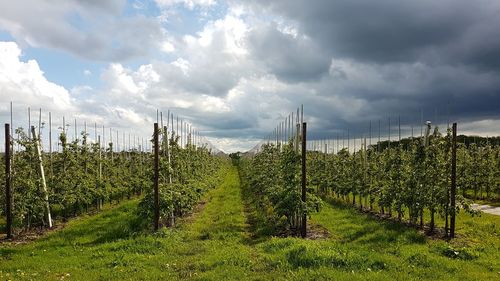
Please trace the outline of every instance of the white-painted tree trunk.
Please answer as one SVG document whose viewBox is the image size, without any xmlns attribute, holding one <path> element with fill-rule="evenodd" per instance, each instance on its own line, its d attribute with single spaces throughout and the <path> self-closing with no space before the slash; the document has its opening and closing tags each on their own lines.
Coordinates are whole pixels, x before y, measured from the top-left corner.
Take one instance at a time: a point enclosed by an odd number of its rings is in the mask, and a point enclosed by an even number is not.
<svg viewBox="0 0 500 281">
<path fill-rule="evenodd" d="M 39 167 L 42 183 L 43 192 L 44 194 L 45 206 L 47 217 L 48 222 L 50 229 L 53 226 L 52 221 L 50 210 L 48 194 L 43 165 L 41 149 L 41 141 L 40 137 L 36 135 L 35 127 L 33 125 L 31 128 L 33 139 L 35 140 L 36 146 L 36 150 L 38 158 L 39 163 Z"/>
</svg>

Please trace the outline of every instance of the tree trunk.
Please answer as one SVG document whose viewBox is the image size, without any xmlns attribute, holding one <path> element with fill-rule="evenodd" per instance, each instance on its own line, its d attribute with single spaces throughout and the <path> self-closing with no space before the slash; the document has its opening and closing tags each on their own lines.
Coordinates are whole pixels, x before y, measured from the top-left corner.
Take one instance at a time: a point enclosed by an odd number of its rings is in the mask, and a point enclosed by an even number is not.
<svg viewBox="0 0 500 281">
<path fill-rule="evenodd" d="M 41 141 L 38 135 L 37 139 L 35 128 L 33 125 L 31 128 L 33 138 L 37 144 L 35 145 L 39 163 L 39 168 L 42 186 L 42 192 L 43 190 L 45 204 L 44 205 L 48 223 L 50 229 L 51 227 L 52 229 L 52 221 L 49 203 L 49 199 L 46 182 L 42 158 L 41 147 Z"/>
<path fill-rule="evenodd" d="M 435 224 L 435 210 L 433 209 L 431 209 L 431 213 L 430 224 L 429 232 L 432 233 L 434 232 Z"/>
</svg>

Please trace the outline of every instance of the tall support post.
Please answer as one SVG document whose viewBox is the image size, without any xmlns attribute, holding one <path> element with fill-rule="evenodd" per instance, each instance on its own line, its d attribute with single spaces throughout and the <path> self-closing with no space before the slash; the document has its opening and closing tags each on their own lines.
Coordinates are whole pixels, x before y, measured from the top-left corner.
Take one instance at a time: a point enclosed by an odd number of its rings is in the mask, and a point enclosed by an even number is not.
<svg viewBox="0 0 500 281">
<path fill-rule="evenodd" d="M 391 119 L 389 116 L 388 121 L 388 149 L 392 148 L 391 147 Z"/>
<path fill-rule="evenodd" d="M 163 115 L 161 111 L 160 114 L 160 123 L 162 130 L 164 128 L 163 121 Z"/>
<path fill-rule="evenodd" d="M 184 138 L 184 122 L 181 118 L 180 125 L 180 147 L 183 148 Z"/>
<path fill-rule="evenodd" d="M 168 128 L 169 127 L 165 126 L 163 127 L 164 133 L 162 136 L 162 145 L 164 145 L 164 153 L 166 153 L 168 161 L 168 183 L 172 185 L 172 175 L 171 170 L 172 172 L 171 165 L 171 157 L 169 145 L 168 130 Z M 174 226 L 175 222 L 174 210 L 172 210 L 170 214 L 169 222 L 169 226 Z M 173 197 L 173 192 L 171 189 L 172 199 Z"/>
<path fill-rule="evenodd" d="M 39 111 L 38 130 L 38 135 L 41 139 L 41 131 L 42 123 L 41 118 L 42 114 L 42 110 L 40 107 Z"/>
<path fill-rule="evenodd" d="M 104 125 L 102 125 L 102 141 L 101 145 L 103 149 L 104 147 L 104 152 L 106 151 L 106 147 L 105 130 Z"/>
<path fill-rule="evenodd" d="M 306 139 L 307 127 L 307 123 L 303 121 L 302 126 L 302 152 L 301 150 L 302 156 L 302 160 L 301 158 L 302 163 L 301 167 L 302 171 L 301 176 L 301 186 L 302 192 L 301 197 L 303 205 L 306 209 L 306 145 L 307 137 Z M 307 215 L 306 210 L 303 210 L 302 216 L 301 235 L 302 238 L 305 238 L 307 234 Z"/>
<path fill-rule="evenodd" d="M 304 107 L 302 103 L 301 107 L 300 118 L 300 122 L 303 123 L 304 123 L 303 120 L 304 120 L 303 117 L 304 111 Z"/>
<path fill-rule="evenodd" d="M 94 143 L 98 142 L 97 141 L 97 134 L 98 136 L 97 129 L 97 124 L 95 121 L 94 126 Z"/>
<path fill-rule="evenodd" d="M 50 170 L 50 175 L 53 176 L 53 167 L 52 162 L 53 164 L 52 158 L 53 160 L 52 153 L 53 155 L 52 146 L 52 123 L 51 112 L 49 112 L 49 152 Z"/>
<path fill-rule="evenodd" d="M 174 129 L 174 116 L 172 112 L 171 115 L 171 119 L 170 117 L 171 123 L 171 127 L 172 137 L 173 137 L 175 132 Z"/>
<path fill-rule="evenodd" d="M 377 151 L 380 152 L 380 148 L 381 136 L 381 122 L 379 118 L 378 123 L 378 136 Z"/>
<path fill-rule="evenodd" d="M 28 130 L 27 128 L 28 132 L 28 139 L 31 139 L 31 130 L 30 132 L 31 124 L 31 110 L 29 106 L 28 109 Z"/>
<path fill-rule="evenodd" d="M 299 151 L 300 132 L 300 124 L 297 123 L 296 125 L 296 129 L 295 144 L 295 152 L 298 153 Z"/>
<path fill-rule="evenodd" d="M 421 113 L 420 127 L 421 131 L 420 137 L 422 138 L 423 136 L 423 123 L 424 125 L 423 116 L 423 111 L 422 109 L 420 113 Z"/>
<path fill-rule="evenodd" d="M 5 199 L 6 209 L 5 207 L 6 213 L 5 211 L 6 217 L 6 224 L 7 238 L 9 239 L 13 237 L 12 224 L 12 201 L 11 178 L 11 141 L 10 128 L 10 124 L 6 123 L 5 126 L 5 184 L 6 190 Z"/>
<path fill-rule="evenodd" d="M 337 155 L 339 152 L 339 134 L 337 134 L 336 139 Z"/>
<path fill-rule="evenodd" d="M 14 143 L 13 138 L 14 140 L 14 135 L 13 112 L 13 103 L 11 100 L 10 105 L 10 128 L 11 144 L 11 165 L 14 166 L 14 156 L 15 150 Z"/>
<path fill-rule="evenodd" d="M 96 138 L 96 142 L 98 150 L 98 158 L 97 162 L 98 166 L 97 173 L 97 179 L 100 184 L 102 177 L 102 168 L 101 157 L 102 159 L 101 150 L 101 137 L 100 135 Z M 102 203 L 101 198 L 98 198 L 96 202 L 97 211 L 98 210 L 100 210 L 102 206 Z"/>
<path fill-rule="evenodd" d="M 111 159 L 113 162 L 113 141 L 112 128 L 109 128 L 110 137 L 110 141 L 109 145 L 110 144 L 109 146 Z"/>
<path fill-rule="evenodd" d="M 401 120 L 399 115 L 398 117 L 398 146 L 400 145 L 401 139 Z"/>
<path fill-rule="evenodd" d="M 165 136 L 164 134 L 165 142 L 165 149 L 168 159 L 169 174 L 168 172 L 169 180 L 170 185 L 172 182 L 172 175 L 170 171 L 171 167 L 171 153 L 169 145 L 170 145 L 168 135 L 168 128 L 166 125 L 164 128 Z M 168 125 L 168 122 L 167 123 Z"/>
<path fill-rule="evenodd" d="M 158 127 L 158 123 L 154 123 L 154 229 L 156 232 L 159 228 L 159 219 L 160 215 L 159 208 L 159 151 L 158 134 L 159 136 Z"/>
<path fill-rule="evenodd" d="M 350 152 L 350 138 L 349 129 L 347 129 L 347 143 L 348 155 Z"/>
<path fill-rule="evenodd" d="M 372 143 L 372 123 L 370 119 L 369 126 L 369 147 L 371 147 Z"/>
<path fill-rule="evenodd" d="M 74 138 L 75 136 L 74 140 L 77 141 L 78 137 L 77 126 L 77 120 L 75 117 L 74 124 Z"/>
<path fill-rule="evenodd" d="M 34 126 L 31 126 L 31 131 L 33 139 L 36 143 L 35 148 L 36 146 L 36 151 L 38 158 L 39 166 L 39 170 L 41 178 L 42 184 L 43 194 L 44 192 L 45 210 L 49 227 L 50 228 L 52 228 L 52 220 L 50 211 L 49 200 L 44 170 L 42 158 L 41 145 L 41 141 L 40 136 L 36 136 L 36 131 Z"/>
<path fill-rule="evenodd" d="M 450 206 L 451 210 L 450 219 L 450 238 L 454 238 L 455 236 L 456 209 L 456 199 L 455 201 L 456 193 L 456 166 L 457 134 L 457 123 L 453 123 L 452 128 L 452 148 L 451 171 L 451 177 Z"/>
</svg>

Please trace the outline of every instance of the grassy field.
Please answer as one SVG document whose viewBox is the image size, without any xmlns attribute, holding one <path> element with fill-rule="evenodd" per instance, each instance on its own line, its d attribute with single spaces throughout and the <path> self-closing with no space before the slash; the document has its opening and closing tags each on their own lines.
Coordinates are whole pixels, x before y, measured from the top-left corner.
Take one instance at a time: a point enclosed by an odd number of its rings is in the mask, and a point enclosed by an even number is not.
<svg viewBox="0 0 500 281">
<path fill-rule="evenodd" d="M 304 240 L 297 238 L 253 237 L 245 215 L 237 170 L 233 168 L 222 185 L 208 193 L 204 199 L 207 203 L 200 207 L 197 213 L 183 220 L 173 229 L 163 229 L 160 233 L 151 234 L 144 230 L 144 222 L 135 215 L 138 200 L 130 201 L 92 217 L 84 217 L 71 221 L 65 229 L 50 234 L 36 242 L 12 247 L 4 244 L 0 246 L 0 279 L 7 280 L 199 280 L 498 280 L 500 276 L 500 218 L 488 215 L 474 218 L 461 214 L 458 221 L 459 238 L 450 243 L 426 238 L 416 231 L 394 223 L 378 221 L 349 207 L 334 202 L 325 204 L 321 212 L 313 216 L 312 221 L 328 229 L 331 237 L 320 240 Z"/>
</svg>

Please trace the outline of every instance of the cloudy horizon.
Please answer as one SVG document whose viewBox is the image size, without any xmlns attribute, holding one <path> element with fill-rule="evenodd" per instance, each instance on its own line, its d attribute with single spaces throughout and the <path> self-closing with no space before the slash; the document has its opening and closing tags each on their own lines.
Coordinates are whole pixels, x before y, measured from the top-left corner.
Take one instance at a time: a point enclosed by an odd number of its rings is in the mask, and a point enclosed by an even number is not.
<svg viewBox="0 0 500 281">
<path fill-rule="evenodd" d="M 265 139 L 277 124 L 303 103 L 311 139 L 334 137 L 348 130 L 358 137 L 367 133 L 369 123 L 381 121 L 387 136 L 388 118 L 394 123 L 400 118 L 408 135 L 410 126 L 420 126 L 424 118 L 445 127 L 448 122 L 458 122 L 461 134 L 500 135 L 500 2 L 484 0 L 403 1 L 279 0 L 274 1 L 204 0 L 128 0 L 86 1 L 70 0 L 44 1 L 24 0 L 14 1 L 0 0 L 0 118 L 3 123 L 10 122 L 10 101 L 14 103 L 14 126 L 26 123 L 26 108 L 43 109 L 44 117 L 51 111 L 57 123 L 62 116 L 73 119 L 145 137 L 150 136 L 157 108 L 165 113 L 169 110 L 192 124 L 216 146 L 226 152 L 246 151 Z"/>
</svg>

